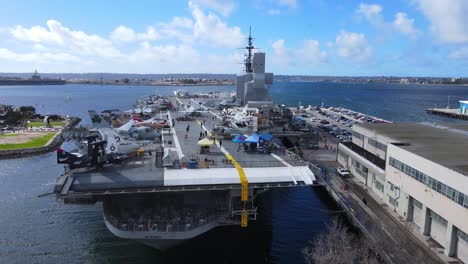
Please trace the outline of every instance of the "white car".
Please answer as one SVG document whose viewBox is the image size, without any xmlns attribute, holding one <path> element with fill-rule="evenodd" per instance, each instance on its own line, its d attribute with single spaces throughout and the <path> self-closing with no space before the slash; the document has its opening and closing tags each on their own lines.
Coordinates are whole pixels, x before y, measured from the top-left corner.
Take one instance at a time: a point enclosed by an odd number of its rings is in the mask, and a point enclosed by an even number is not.
<svg viewBox="0 0 468 264">
<path fill-rule="evenodd" d="M 337 168 L 337 173 L 343 177 L 350 177 L 350 173 L 349 170 L 342 167 L 338 167 L 340 168 Z"/>
</svg>

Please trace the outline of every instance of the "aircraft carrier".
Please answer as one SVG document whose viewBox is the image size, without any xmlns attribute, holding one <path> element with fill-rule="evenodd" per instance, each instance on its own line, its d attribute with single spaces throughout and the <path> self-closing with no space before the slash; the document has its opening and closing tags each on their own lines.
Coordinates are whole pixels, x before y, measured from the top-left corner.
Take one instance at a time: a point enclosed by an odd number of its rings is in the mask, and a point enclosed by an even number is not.
<svg viewBox="0 0 468 264">
<path fill-rule="evenodd" d="M 8 78 L 0 77 L 0 85 L 63 85 L 67 82 L 66 81 L 61 79 L 43 78 L 38 74 L 36 70 L 32 76 L 30 76 L 32 77 L 27 79 L 19 78 Z"/>
<path fill-rule="evenodd" d="M 121 139 L 111 127 L 102 131 L 101 136 L 89 137 L 79 152 L 67 152 L 61 149 L 57 150 L 57 162 L 66 164 L 65 171 L 57 180 L 54 190 L 57 197 L 66 203 L 85 204 L 103 203 L 103 216 L 106 227 L 116 236 L 137 241 L 162 250 L 171 247 L 195 237 L 219 226 L 232 225 L 248 228 L 249 222 L 256 220 L 258 213 L 255 200 L 258 195 L 272 188 L 280 188 L 316 185 L 314 173 L 282 143 L 289 137 L 303 138 L 308 132 L 288 130 L 293 118 L 288 107 L 274 105 L 267 89 L 272 80 L 272 74 L 265 73 L 265 53 L 253 53 L 252 39 L 249 35 L 248 54 L 245 61 L 245 73 L 236 77 L 236 95 L 211 93 L 203 95 L 192 95 L 178 90 L 173 96 L 165 98 L 164 109 L 160 108 L 146 113 L 152 122 L 157 120 L 160 137 L 150 140 Z M 129 112 L 131 125 L 147 122 Z M 94 116 L 92 122 L 102 123 L 100 117 Z M 137 149 L 128 148 L 128 144 L 137 145 Z M 127 148 L 120 150 L 125 143 Z M 151 105 L 151 101 L 144 104 Z"/>
</svg>

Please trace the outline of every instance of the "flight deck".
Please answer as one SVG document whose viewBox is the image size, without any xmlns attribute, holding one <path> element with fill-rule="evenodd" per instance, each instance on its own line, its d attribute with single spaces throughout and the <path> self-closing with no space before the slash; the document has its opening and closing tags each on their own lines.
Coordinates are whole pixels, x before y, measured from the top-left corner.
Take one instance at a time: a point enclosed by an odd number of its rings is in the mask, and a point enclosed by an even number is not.
<svg viewBox="0 0 468 264">
<path fill-rule="evenodd" d="M 232 135 L 218 135 L 213 132 L 214 128 L 222 124 L 223 114 L 221 110 L 210 109 L 200 104 L 204 99 L 197 99 L 169 97 L 173 104 L 178 106 L 173 109 L 159 113 L 162 117 L 166 118 L 170 126 L 162 129 L 162 136 L 160 141 L 151 143 L 143 147 L 145 154 L 124 160 L 119 164 L 109 164 L 98 168 L 92 167 L 69 170 L 61 176 L 57 183 L 56 191 L 65 196 L 83 196 L 103 194 L 145 192 L 155 192 L 189 190 L 224 189 L 241 188 L 242 178 L 240 174 L 244 174 L 250 188 L 278 187 L 314 184 L 315 177 L 306 164 L 291 157 L 283 149 L 278 149 L 270 153 L 259 153 L 258 149 L 249 147 L 245 144 L 236 143 L 232 141 Z M 157 165 L 158 149 L 164 151 L 164 157 L 161 164 Z M 189 108 L 196 111 L 196 115 L 188 113 Z M 192 118 L 185 118 L 190 114 Z M 204 144 L 199 144 L 202 139 Z"/>
</svg>

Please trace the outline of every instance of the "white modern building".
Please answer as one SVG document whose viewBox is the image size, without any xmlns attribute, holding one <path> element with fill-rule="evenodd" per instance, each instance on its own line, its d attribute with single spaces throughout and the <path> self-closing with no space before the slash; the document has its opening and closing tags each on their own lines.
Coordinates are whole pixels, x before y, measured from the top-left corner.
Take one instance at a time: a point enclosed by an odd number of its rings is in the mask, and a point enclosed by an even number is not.
<svg viewBox="0 0 468 264">
<path fill-rule="evenodd" d="M 468 264 L 468 125 L 448 124 L 437 125 L 422 123 L 393 123 L 389 124 L 360 124 L 353 127 L 353 142 L 341 143 L 338 148 L 338 162 L 349 169 L 352 174 L 372 190 L 403 218 L 414 223 L 421 233 L 431 238 L 443 247 L 446 255 L 459 259 Z"/>
<path fill-rule="evenodd" d="M 460 113 L 463 114 L 468 114 L 468 100 L 464 100 L 466 101 L 459 101 L 460 105 Z"/>
</svg>

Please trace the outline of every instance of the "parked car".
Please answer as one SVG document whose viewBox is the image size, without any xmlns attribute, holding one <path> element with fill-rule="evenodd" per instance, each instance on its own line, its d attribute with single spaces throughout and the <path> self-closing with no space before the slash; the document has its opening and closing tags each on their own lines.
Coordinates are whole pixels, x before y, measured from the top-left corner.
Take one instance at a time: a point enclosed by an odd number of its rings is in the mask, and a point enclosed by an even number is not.
<svg viewBox="0 0 468 264">
<path fill-rule="evenodd" d="M 349 177 L 351 176 L 349 170 L 343 167 L 338 167 L 337 170 L 337 172 L 340 176 L 345 177 Z"/>
<path fill-rule="evenodd" d="M 322 124 L 329 124 L 330 122 L 324 119 L 319 122 Z"/>
</svg>

